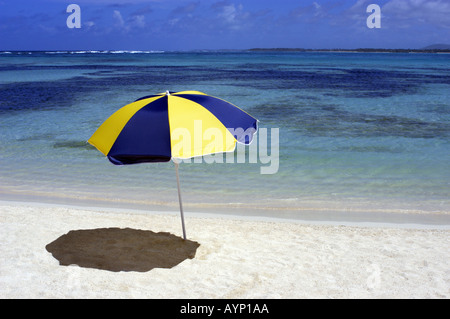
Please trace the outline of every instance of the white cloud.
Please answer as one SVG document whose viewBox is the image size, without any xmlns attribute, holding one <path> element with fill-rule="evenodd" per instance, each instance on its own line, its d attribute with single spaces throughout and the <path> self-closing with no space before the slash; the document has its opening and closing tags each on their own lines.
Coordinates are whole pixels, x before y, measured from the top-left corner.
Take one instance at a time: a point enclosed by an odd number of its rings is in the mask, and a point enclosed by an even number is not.
<svg viewBox="0 0 450 319">
<path fill-rule="evenodd" d="M 114 10 L 113 13 L 113 18 L 115 22 L 115 27 L 120 29 L 123 31 L 128 32 L 132 30 L 130 29 L 137 28 L 143 28 L 146 26 L 145 17 L 144 15 L 133 15 L 129 18 L 126 21 L 119 10 Z"/>
<path fill-rule="evenodd" d="M 250 14 L 247 12 L 245 12 L 242 4 L 237 5 L 233 4 L 226 4 L 222 6 L 221 5 L 218 15 L 219 18 L 227 24 L 230 29 L 238 30 L 243 28 L 248 21 Z"/>
<path fill-rule="evenodd" d="M 366 7 L 370 4 L 374 2 L 375 1 L 367 0 L 357 0 L 355 4 L 350 8 L 350 11 L 359 11 L 364 10 L 365 12 Z"/>
<path fill-rule="evenodd" d="M 119 10 L 114 10 L 113 15 L 113 17 L 115 21 L 117 26 L 122 27 L 126 26 L 123 18 Z"/>
<path fill-rule="evenodd" d="M 175 19 L 170 19 L 168 22 L 170 26 L 173 26 L 177 24 L 180 20 L 179 18 L 173 18 Z"/>
<path fill-rule="evenodd" d="M 388 16 L 392 20 L 390 24 L 395 24 L 396 20 L 404 25 L 407 20 L 411 25 L 415 23 L 420 22 L 443 27 L 450 28 L 450 1 L 446 0 L 391 0 L 382 7 L 382 13 Z"/>
<path fill-rule="evenodd" d="M 234 23 L 237 15 L 237 10 L 234 4 L 230 4 L 232 5 L 227 5 L 222 7 L 222 12 L 218 15 L 221 17 L 225 19 L 225 21 L 229 22 L 230 23 Z"/>
<path fill-rule="evenodd" d="M 132 24 L 140 28 L 146 27 L 145 26 L 145 19 L 144 15 L 134 15 L 132 19 Z"/>
<path fill-rule="evenodd" d="M 84 26 L 88 28 L 88 29 L 94 26 L 95 24 L 95 22 L 91 21 L 86 21 L 88 22 L 84 22 L 83 25 Z"/>
</svg>

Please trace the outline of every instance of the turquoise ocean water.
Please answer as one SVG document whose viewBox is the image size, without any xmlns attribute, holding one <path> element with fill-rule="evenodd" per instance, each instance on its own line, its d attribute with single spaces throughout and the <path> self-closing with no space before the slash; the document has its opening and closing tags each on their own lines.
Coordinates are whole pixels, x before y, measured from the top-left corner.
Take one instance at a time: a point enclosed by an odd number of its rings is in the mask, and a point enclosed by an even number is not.
<svg viewBox="0 0 450 319">
<path fill-rule="evenodd" d="M 450 55 L 439 54 L 337 53 L 195 52 L 4 52 L 0 53 L 0 199 L 41 198 L 71 203 L 107 200 L 118 205 L 177 209 L 178 200 L 173 163 L 144 164 L 121 167 L 113 166 L 99 151 L 85 143 L 101 123 L 117 109 L 143 96 L 167 91 L 196 90 L 228 100 L 259 119 L 259 127 L 267 130 L 269 138 L 275 129 L 279 129 L 279 166 L 276 174 L 260 174 L 268 159 L 259 151 L 256 163 L 249 163 L 248 156 L 243 163 L 182 163 L 180 169 L 183 198 L 187 210 L 196 211 L 202 209 L 213 212 L 225 209 L 238 213 L 246 210 L 264 208 L 264 214 L 276 217 L 288 213 L 292 217 L 306 210 L 316 211 L 337 210 L 450 212 Z"/>
</svg>

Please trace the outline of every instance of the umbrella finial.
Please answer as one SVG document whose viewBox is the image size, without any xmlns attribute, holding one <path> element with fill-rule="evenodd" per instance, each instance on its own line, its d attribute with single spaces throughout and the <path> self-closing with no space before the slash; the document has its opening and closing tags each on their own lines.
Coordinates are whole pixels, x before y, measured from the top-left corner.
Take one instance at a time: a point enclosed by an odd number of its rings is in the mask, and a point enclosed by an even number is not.
<svg viewBox="0 0 450 319">
<path fill-rule="evenodd" d="M 170 93 L 167 89 L 166 91 L 166 96 L 169 96 L 170 94 Z"/>
</svg>

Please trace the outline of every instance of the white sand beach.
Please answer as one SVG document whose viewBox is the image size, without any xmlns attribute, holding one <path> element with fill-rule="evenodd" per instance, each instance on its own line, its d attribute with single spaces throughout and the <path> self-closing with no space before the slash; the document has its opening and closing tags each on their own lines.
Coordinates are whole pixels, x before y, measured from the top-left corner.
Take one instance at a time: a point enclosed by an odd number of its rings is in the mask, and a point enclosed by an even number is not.
<svg viewBox="0 0 450 319">
<path fill-rule="evenodd" d="M 177 213 L 150 213 L 120 209 L 111 210 L 28 203 L 0 202 L 0 298 L 450 298 L 450 229 L 446 227 L 411 225 L 370 226 L 360 225 L 318 224 L 284 221 L 267 221 L 186 214 L 187 242 L 181 240 L 180 218 Z M 83 265 L 60 265 L 60 260 L 64 263 L 78 263 Z M 64 238 L 70 231 L 72 236 L 67 242 Z"/>
</svg>

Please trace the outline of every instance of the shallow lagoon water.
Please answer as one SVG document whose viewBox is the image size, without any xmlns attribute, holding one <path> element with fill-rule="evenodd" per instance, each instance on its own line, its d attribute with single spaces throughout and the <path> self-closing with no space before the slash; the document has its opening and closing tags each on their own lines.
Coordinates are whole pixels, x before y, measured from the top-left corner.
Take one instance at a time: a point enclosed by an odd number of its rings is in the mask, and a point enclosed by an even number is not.
<svg viewBox="0 0 450 319">
<path fill-rule="evenodd" d="M 196 90 L 228 100 L 259 119 L 259 126 L 269 133 L 279 128 L 279 167 L 276 174 L 264 175 L 260 170 L 269 158 L 257 155 L 257 163 L 249 163 L 247 154 L 246 163 L 214 163 L 183 163 L 180 170 L 184 202 L 189 210 L 198 210 L 204 207 L 228 208 L 230 204 L 247 209 L 264 208 L 265 214 L 276 216 L 282 210 L 289 210 L 292 217 L 305 210 L 348 210 L 449 212 L 450 187 L 450 56 L 434 54 L 297 53 L 215 52 L 104 53 L 36 52 L 24 54 L 0 54 L 0 196 L 4 198 L 22 196 L 43 196 L 71 200 L 110 200 L 120 203 L 177 207 L 175 171 L 172 163 L 150 164 L 116 167 L 86 142 L 100 124 L 116 110 L 142 96 L 167 91 Z"/>
</svg>

